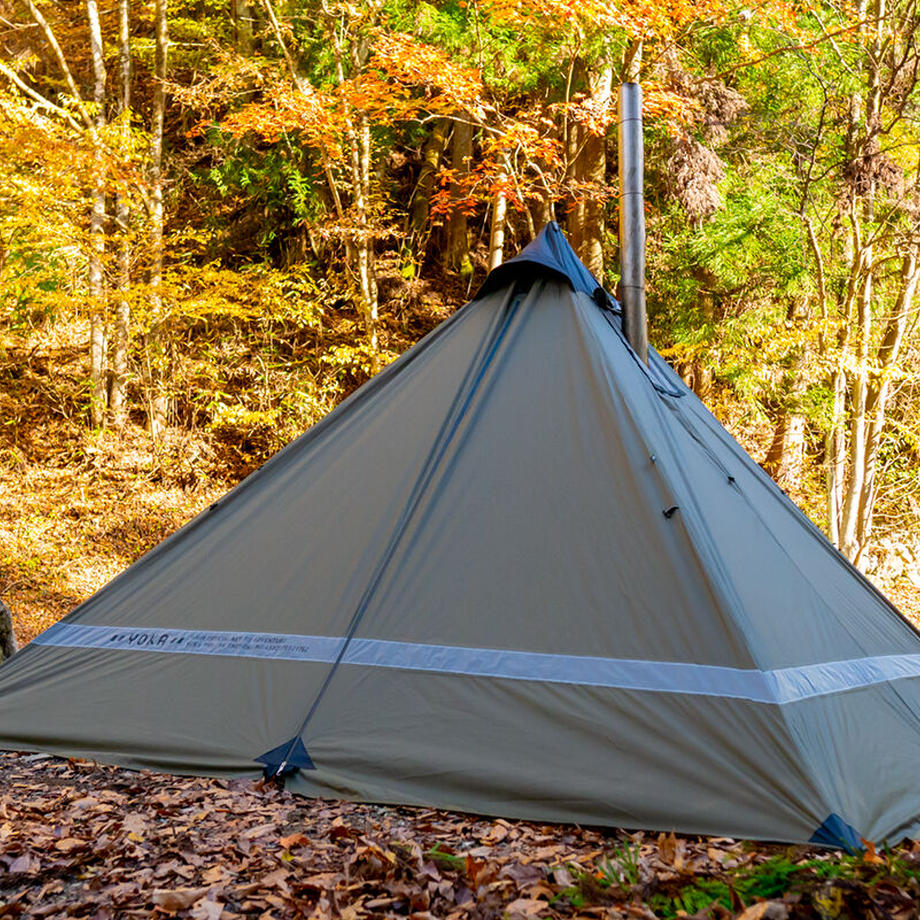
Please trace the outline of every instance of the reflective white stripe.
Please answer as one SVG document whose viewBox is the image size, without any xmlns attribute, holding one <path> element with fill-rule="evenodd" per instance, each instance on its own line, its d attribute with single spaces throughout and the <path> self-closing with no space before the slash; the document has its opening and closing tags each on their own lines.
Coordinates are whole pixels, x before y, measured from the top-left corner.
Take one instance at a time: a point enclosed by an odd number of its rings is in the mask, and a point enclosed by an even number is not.
<svg viewBox="0 0 920 920">
<path fill-rule="evenodd" d="M 920 654 L 870 657 L 765 671 L 676 662 L 651 661 L 410 643 L 356 637 L 351 640 L 343 660 L 345 664 L 482 677 L 743 699 L 767 703 L 788 703 L 901 679 L 920 677 Z M 62 623 L 51 627 L 32 641 L 37 645 L 221 656 L 332 663 L 346 640 L 340 637 L 216 631 L 92 626 Z"/>
<path fill-rule="evenodd" d="M 230 632 L 225 631 L 92 626 L 60 623 L 49 628 L 34 639 L 32 644 L 85 648 L 103 648 L 119 650 L 137 650 L 184 654 L 212 655 L 253 658 L 327 662 L 335 660 L 344 640 L 340 638 L 268 633 Z"/>
</svg>

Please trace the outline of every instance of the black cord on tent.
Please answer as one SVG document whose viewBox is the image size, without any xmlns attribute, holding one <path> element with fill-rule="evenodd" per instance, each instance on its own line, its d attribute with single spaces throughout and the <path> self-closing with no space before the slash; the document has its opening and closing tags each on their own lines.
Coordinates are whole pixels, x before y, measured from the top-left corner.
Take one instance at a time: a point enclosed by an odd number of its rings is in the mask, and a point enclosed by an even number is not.
<svg viewBox="0 0 920 920">
<path fill-rule="evenodd" d="M 298 731 L 286 745 L 282 745 L 256 759 L 265 765 L 266 778 L 282 778 L 301 768 L 314 769 L 313 762 L 303 744 L 302 735 L 315 714 L 376 592 L 404 534 L 461 422 L 465 416 L 487 371 L 504 339 L 519 306 L 528 290 L 515 283 L 511 288 L 500 315 L 500 320 L 492 334 L 482 345 L 478 356 L 470 365 L 453 400 L 392 534 L 389 542 L 353 614 L 340 649 Z"/>
</svg>

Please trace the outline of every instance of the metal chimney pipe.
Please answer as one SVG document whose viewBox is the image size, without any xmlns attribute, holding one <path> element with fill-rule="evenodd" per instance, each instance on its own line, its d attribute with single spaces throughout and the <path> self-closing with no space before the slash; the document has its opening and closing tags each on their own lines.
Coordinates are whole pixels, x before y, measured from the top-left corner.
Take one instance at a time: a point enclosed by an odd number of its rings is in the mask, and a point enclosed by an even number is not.
<svg viewBox="0 0 920 920">
<path fill-rule="evenodd" d="M 645 290 L 645 246 L 646 240 L 643 183 L 644 179 L 644 165 L 642 111 L 642 92 L 639 83 L 625 83 L 620 85 L 618 105 L 619 114 L 618 147 L 620 194 L 619 231 L 621 273 L 620 285 L 623 302 L 623 329 L 628 342 L 643 362 L 648 364 L 648 341 Z"/>
</svg>

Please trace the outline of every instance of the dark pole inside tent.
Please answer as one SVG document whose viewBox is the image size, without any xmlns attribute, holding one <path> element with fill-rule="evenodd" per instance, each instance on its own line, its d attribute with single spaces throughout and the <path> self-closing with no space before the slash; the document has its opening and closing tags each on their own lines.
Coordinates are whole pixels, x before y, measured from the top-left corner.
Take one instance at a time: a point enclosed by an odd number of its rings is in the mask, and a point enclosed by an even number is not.
<svg viewBox="0 0 920 920">
<path fill-rule="evenodd" d="M 643 189 L 644 167 L 642 115 L 642 92 L 639 83 L 623 83 L 619 91 L 619 106 L 618 155 L 620 195 L 619 232 L 621 275 L 620 285 L 623 302 L 623 326 L 627 340 L 643 362 L 648 364 L 648 343 L 645 292 L 645 222 Z"/>
</svg>

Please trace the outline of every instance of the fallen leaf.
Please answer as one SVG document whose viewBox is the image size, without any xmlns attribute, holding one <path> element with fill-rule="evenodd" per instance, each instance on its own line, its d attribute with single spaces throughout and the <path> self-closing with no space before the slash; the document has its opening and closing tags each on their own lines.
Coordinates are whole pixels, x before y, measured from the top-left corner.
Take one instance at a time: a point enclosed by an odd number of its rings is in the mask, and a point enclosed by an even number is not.
<svg viewBox="0 0 920 920">
<path fill-rule="evenodd" d="M 279 842 L 284 848 L 289 850 L 299 846 L 303 846 L 309 844 L 309 838 L 302 833 L 298 833 L 281 838 Z"/>
<path fill-rule="evenodd" d="M 69 853 L 77 849 L 82 848 L 87 846 L 87 841 L 79 838 L 71 837 L 65 837 L 55 842 L 54 848 L 60 852 L 65 853 Z"/>
<path fill-rule="evenodd" d="M 666 865 L 674 865 L 677 852 L 677 842 L 675 834 L 673 832 L 667 835 L 660 833 L 657 842 L 659 857 Z"/>
<path fill-rule="evenodd" d="M 133 813 L 126 816 L 122 822 L 122 829 L 130 835 L 132 833 L 139 836 L 143 836 L 148 830 L 148 822 L 141 814 Z"/>
<path fill-rule="evenodd" d="M 239 835 L 241 839 L 247 840 L 251 840 L 275 830 L 275 825 L 272 823 L 266 823 L 245 830 Z"/>
<path fill-rule="evenodd" d="M 489 830 L 479 838 L 484 843 L 492 845 L 502 842 L 508 836 L 509 830 L 506 825 L 497 822 L 489 828 Z"/>
<path fill-rule="evenodd" d="M 223 904 L 203 898 L 195 903 L 191 912 L 191 917 L 195 920 L 219 920 L 223 912 Z"/>
<path fill-rule="evenodd" d="M 519 898 L 509 904 L 505 907 L 505 911 L 512 920 L 516 917 L 521 917 L 526 918 L 538 916 L 543 911 L 548 910 L 550 905 L 546 901 L 527 898 Z"/>
<path fill-rule="evenodd" d="M 6 870 L 10 873 L 23 873 L 32 871 L 33 859 L 29 854 L 22 854 L 11 862 Z"/>
<path fill-rule="evenodd" d="M 209 890 L 206 886 L 196 888 L 158 889 L 154 889 L 151 899 L 154 904 L 167 910 L 184 910 L 205 896 Z"/>
<path fill-rule="evenodd" d="M 870 864 L 884 864 L 885 862 L 883 858 L 879 857 L 876 851 L 875 845 L 872 841 L 861 838 L 861 841 L 865 848 L 863 855 L 863 862 Z"/>
</svg>

